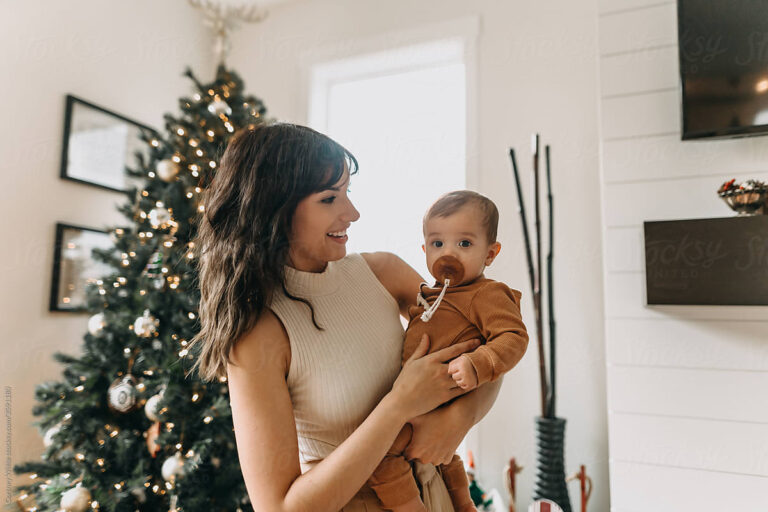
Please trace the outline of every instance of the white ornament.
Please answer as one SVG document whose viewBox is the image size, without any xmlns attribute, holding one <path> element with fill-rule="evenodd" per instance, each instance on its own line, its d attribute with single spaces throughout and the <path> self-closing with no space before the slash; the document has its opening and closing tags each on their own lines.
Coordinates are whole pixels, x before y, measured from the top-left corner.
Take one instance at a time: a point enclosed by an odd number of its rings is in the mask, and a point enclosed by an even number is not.
<svg viewBox="0 0 768 512">
<path fill-rule="evenodd" d="M 158 176 L 164 181 L 169 182 L 175 178 L 179 171 L 179 165 L 171 159 L 166 159 L 159 161 L 156 167 L 156 172 Z"/>
<path fill-rule="evenodd" d="M 94 336 L 98 336 L 102 333 L 105 326 L 105 317 L 104 313 L 97 313 L 89 318 L 88 323 L 88 329 L 90 333 Z"/>
<path fill-rule="evenodd" d="M 148 215 L 149 220 L 153 228 L 156 228 L 167 225 L 171 220 L 171 216 L 169 212 L 166 208 L 162 207 L 158 207 L 151 210 Z"/>
<path fill-rule="evenodd" d="M 150 315 L 149 309 L 145 309 L 143 314 L 144 315 L 135 319 L 134 326 L 134 331 L 137 336 L 144 337 L 149 337 L 153 336 L 160 322 L 154 317 Z"/>
<path fill-rule="evenodd" d="M 137 402 L 138 392 L 136 389 L 136 383 L 135 379 L 132 375 L 128 374 L 121 378 L 117 378 L 110 386 L 108 390 L 108 396 L 109 406 L 116 411 L 123 413 L 129 412 L 133 410 L 137 407 Z"/>
<path fill-rule="evenodd" d="M 62 494 L 60 505 L 61 508 L 68 512 L 84 512 L 88 509 L 91 498 L 91 493 L 79 483 L 75 487 Z"/>
<path fill-rule="evenodd" d="M 222 115 L 220 114 L 230 115 L 232 111 L 230 107 L 227 103 L 217 96 L 207 107 L 210 112 L 216 115 Z"/>
<path fill-rule="evenodd" d="M 58 423 L 48 429 L 45 433 L 43 437 L 43 443 L 46 448 L 50 447 L 53 443 L 53 437 L 61 430 L 62 424 Z"/>
<path fill-rule="evenodd" d="M 162 421 L 160 409 L 158 406 L 160 400 L 164 397 L 162 392 L 153 396 L 148 399 L 145 405 L 145 413 L 148 418 L 153 421 Z"/>
<path fill-rule="evenodd" d="M 161 474 L 166 481 L 172 481 L 175 477 L 184 475 L 184 460 L 180 452 L 176 452 L 175 454 L 164 461 L 161 470 Z"/>
</svg>

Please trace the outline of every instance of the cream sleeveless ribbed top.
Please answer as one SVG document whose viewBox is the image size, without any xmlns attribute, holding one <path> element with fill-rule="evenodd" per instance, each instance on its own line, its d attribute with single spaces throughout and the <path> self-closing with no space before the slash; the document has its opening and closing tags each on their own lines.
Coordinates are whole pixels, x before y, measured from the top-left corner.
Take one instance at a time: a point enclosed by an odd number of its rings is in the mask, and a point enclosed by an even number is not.
<svg viewBox="0 0 768 512">
<path fill-rule="evenodd" d="M 302 272 L 286 266 L 286 288 L 292 295 L 308 299 L 313 306 L 317 323 L 326 330 L 318 331 L 313 324 L 307 304 L 292 300 L 279 291 L 269 307 L 281 320 L 288 334 L 291 352 L 291 359 L 287 381 L 294 411 L 302 473 L 309 469 L 310 463 L 324 459 L 357 428 L 390 389 L 400 370 L 404 331 L 400 320 L 397 302 L 383 286 L 360 254 L 352 253 L 340 260 L 329 262 L 323 273 Z"/>
</svg>

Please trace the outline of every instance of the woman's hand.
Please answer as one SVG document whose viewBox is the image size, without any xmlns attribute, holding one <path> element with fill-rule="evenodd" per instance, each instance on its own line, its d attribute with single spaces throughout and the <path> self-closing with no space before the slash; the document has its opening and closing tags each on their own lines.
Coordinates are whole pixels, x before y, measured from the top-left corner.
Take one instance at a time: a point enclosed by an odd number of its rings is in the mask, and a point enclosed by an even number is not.
<svg viewBox="0 0 768 512">
<path fill-rule="evenodd" d="M 440 407 L 434 410 L 410 420 L 413 430 L 413 434 L 411 440 L 404 451 L 404 455 L 407 459 L 437 465 L 449 463 L 466 434 L 472 426 L 471 418 L 466 415 L 457 415 L 462 410 L 451 407 Z"/>
<path fill-rule="evenodd" d="M 479 340 L 471 340 L 456 344 L 427 355 L 429 344 L 428 336 L 424 335 L 415 351 L 405 363 L 393 386 L 391 393 L 403 414 L 406 421 L 432 410 L 439 405 L 466 392 L 451 378 L 448 372 L 448 365 L 444 363 L 480 345 Z"/>
</svg>

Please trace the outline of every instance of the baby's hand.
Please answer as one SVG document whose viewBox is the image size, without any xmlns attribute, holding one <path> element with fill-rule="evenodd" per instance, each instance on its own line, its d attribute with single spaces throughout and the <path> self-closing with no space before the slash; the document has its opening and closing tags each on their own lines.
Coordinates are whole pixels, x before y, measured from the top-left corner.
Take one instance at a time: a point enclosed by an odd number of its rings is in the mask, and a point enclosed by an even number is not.
<svg viewBox="0 0 768 512">
<path fill-rule="evenodd" d="M 478 386 L 478 378 L 475 370 L 469 358 L 462 355 L 448 363 L 448 371 L 450 375 L 459 387 L 465 390 L 471 390 Z"/>
</svg>

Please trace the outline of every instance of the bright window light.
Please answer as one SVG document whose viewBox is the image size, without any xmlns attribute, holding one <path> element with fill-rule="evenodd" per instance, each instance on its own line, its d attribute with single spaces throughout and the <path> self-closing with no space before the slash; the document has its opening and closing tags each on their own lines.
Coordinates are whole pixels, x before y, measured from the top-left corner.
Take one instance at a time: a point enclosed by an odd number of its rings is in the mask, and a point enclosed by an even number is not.
<svg viewBox="0 0 768 512">
<path fill-rule="evenodd" d="M 310 126 L 328 135 L 351 151 L 358 160 L 361 169 L 351 180 L 351 199 L 362 216 L 349 230 L 348 252 L 390 251 L 397 254 L 417 270 L 427 281 L 431 282 L 421 247 L 423 243 L 422 218 L 430 204 L 444 192 L 466 188 L 466 73 L 461 40 L 452 39 L 315 65 L 312 70 L 310 110 Z"/>
</svg>

